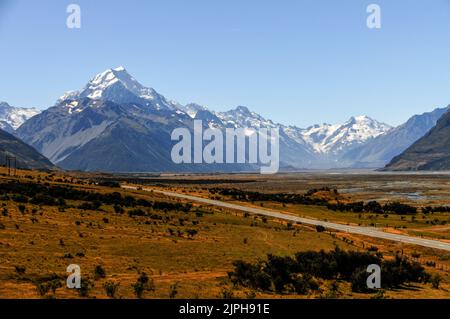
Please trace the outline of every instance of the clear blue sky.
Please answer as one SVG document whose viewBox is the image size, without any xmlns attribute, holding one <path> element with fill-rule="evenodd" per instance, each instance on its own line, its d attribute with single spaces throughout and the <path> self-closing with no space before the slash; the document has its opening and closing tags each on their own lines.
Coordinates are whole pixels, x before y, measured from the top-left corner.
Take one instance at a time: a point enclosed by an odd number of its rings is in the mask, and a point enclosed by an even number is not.
<svg viewBox="0 0 450 319">
<path fill-rule="evenodd" d="M 341 122 L 353 115 L 365 114 L 390 124 L 399 124 L 412 115 L 450 104 L 450 0 L 341 0 L 265 0 L 143 0 L 139 1 L 73 0 L 8 1 L 0 0 L 0 99 L 17 106 L 49 107 L 64 91 L 81 88 L 94 75 L 108 68 L 122 65 L 143 84 L 152 87 L 169 98 L 183 103 L 196 102 L 217 110 L 225 110 L 238 105 L 245 105 L 265 116 L 282 123 L 303 126 L 325 122 Z M 366 6 L 371 3 L 380 4 L 382 11 L 382 30 L 371 30 L 366 27 Z M 66 29 L 66 6 L 71 3 L 80 4 L 82 11 L 82 28 L 77 30 Z"/>
</svg>

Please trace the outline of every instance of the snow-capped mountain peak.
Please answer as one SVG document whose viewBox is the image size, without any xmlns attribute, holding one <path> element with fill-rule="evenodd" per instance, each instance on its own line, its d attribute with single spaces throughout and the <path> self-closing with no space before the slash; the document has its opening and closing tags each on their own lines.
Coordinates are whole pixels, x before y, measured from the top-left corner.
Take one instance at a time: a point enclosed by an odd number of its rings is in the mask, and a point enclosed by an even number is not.
<svg viewBox="0 0 450 319">
<path fill-rule="evenodd" d="M 352 117 L 342 125 L 336 124 L 333 125 L 329 124 L 317 125 L 307 128 L 303 133 L 304 138 L 313 148 L 316 152 L 323 153 L 335 153 L 352 146 L 366 142 L 368 140 L 386 133 L 393 128 L 385 123 L 381 123 L 367 116 L 360 116 Z"/>
<path fill-rule="evenodd" d="M 157 94 L 155 90 L 151 88 L 146 88 L 127 72 L 123 66 L 116 68 L 107 70 L 94 76 L 85 88 L 81 95 L 92 99 L 101 99 L 108 89 L 116 85 L 120 85 L 127 90 L 143 99 L 154 100 Z"/>
<path fill-rule="evenodd" d="M 237 106 L 234 111 L 233 109 L 231 112 L 233 112 L 245 115 L 252 115 L 252 114 L 248 108 L 249 107 L 243 106 Z"/>
<path fill-rule="evenodd" d="M 147 88 L 143 86 L 128 73 L 124 67 L 119 67 L 114 69 L 109 69 L 97 75 L 90 81 L 85 89 L 89 93 L 86 97 L 93 99 L 101 98 L 104 93 L 106 89 L 112 86 L 117 83 L 119 83 L 125 87 L 126 89 L 143 98 L 153 99 L 153 95 L 156 93 L 153 89 Z"/>
<path fill-rule="evenodd" d="M 83 98 L 87 98 L 95 100 L 108 100 L 119 104 L 126 103 L 135 103 L 143 106 L 160 110 L 162 109 L 175 110 L 178 104 L 175 102 L 166 100 L 165 97 L 157 93 L 153 88 L 145 87 L 129 74 L 123 66 L 116 68 L 112 68 L 105 71 L 94 76 L 81 91 L 70 91 L 66 93 L 58 100 L 58 104 L 68 99 L 73 100 Z"/>
<path fill-rule="evenodd" d="M 181 106 L 180 104 L 179 109 L 180 109 L 186 113 L 192 118 L 195 118 L 198 112 L 201 111 L 208 111 L 208 109 L 204 106 L 195 103 L 191 103 L 184 106 Z"/>
<path fill-rule="evenodd" d="M 348 129 L 349 134 L 355 139 L 359 140 L 364 141 L 370 138 L 376 137 L 383 134 L 393 128 L 391 126 L 384 123 L 379 122 L 367 116 L 361 115 L 363 116 L 352 117 L 345 123 L 342 126 L 342 128 Z"/>
<path fill-rule="evenodd" d="M 214 113 L 217 117 L 221 119 L 225 125 L 235 127 L 244 127 L 255 128 L 266 127 L 266 128 L 279 126 L 270 120 L 266 119 L 257 113 L 250 111 L 247 107 L 243 106 L 239 106 L 227 112 L 216 112 Z"/>
<path fill-rule="evenodd" d="M 390 126 L 384 123 L 379 122 L 365 115 L 359 115 L 361 116 L 352 117 L 343 125 L 354 125 L 362 127 L 363 126 L 375 128 L 380 128 L 382 129 L 391 128 Z"/>
</svg>

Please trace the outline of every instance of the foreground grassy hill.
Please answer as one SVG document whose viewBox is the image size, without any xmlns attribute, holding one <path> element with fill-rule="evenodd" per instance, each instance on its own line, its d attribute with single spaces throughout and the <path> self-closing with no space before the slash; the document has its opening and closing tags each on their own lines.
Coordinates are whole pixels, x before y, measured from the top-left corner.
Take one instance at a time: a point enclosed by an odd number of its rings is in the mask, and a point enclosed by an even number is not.
<svg viewBox="0 0 450 319">
<path fill-rule="evenodd" d="M 370 239 L 351 237 L 342 234 L 323 232 L 298 225 L 290 225 L 274 220 L 174 200 L 152 192 L 125 190 L 114 184 L 100 186 L 84 176 L 19 171 L 16 177 L 8 177 L 0 169 L 0 294 L 0 298 L 136 298 L 140 286 L 144 298 L 215 298 L 232 297 L 251 298 L 255 297 L 272 298 L 298 297 L 303 298 L 335 297 L 344 298 L 371 298 L 373 294 L 353 293 L 348 281 L 317 279 L 318 288 L 306 294 L 281 293 L 260 290 L 233 284 L 227 274 L 234 269 L 233 263 L 239 259 L 252 264 L 266 258 L 267 254 L 290 256 L 302 251 L 331 251 L 337 246 L 344 250 L 367 251 L 360 243 L 371 244 Z M 427 271 L 440 274 L 442 281 L 439 289 L 434 289 L 430 283 L 415 284 L 403 289 L 384 292 L 385 297 L 449 297 L 448 275 L 443 271 L 428 267 Z M 69 264 L 79 264 L 84 284 L 82 292 L 65 288 L 66 269 Z M 388 242 L 379 247 L 387 253 L 397 249 Z"/>
</svg>

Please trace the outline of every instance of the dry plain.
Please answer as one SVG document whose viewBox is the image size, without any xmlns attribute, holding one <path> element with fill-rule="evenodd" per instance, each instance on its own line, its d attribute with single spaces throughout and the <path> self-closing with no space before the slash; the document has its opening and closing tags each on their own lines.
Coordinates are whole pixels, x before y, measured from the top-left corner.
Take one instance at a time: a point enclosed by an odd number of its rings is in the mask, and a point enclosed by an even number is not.
<svg viewBox="0 0 450 319">
<path fill-rule="evenodd" d="M 152 288 L 142 294 L 145 298 L 373 298 L 374 294 L 353 292 L 348 281 L 317 279 L 320 289 L 304 294 L 280 293 L 255 289 L 232 284 L 227 273 L 233 270 L 233 261 L 240 260 L 255 262 L 266 259 L 267 254 L 291 256 L 300 251 L 331 251 L 337 246 L 344 250 L 365 252 L 374 247 L 388 259 L 400 253 L 421 264 L 431 274 L 438 274 L 441 279 L 438 289 L 429 283 L 410 283 L 399 288 L 385 290 L 378 298 L 450 298 L 450 256 L 442 251 L 327 230 L 322 232 L 305 225 L 291 225 L 279 220 L 246 215 L 241 212 L 174 199 L 155 192 L 122 189 L 110 184 L 97 182 L 107 180 L 211 198 L 219 196 L 221 200 L 257 207 L 281 210 L 295 215 L 355 225 L 373 225 L 387 231 L 448 241 L 450 237 L 450 213 L 417 214 L 414 218 L 394 214 L 384 215 L 332 211 L 323 206 L 290 204 L 268 201 L 242 201 L 210 192 L 213 188 L 232 189 L 274 194 L 281 193 L 303 194 L 309 190 L 324 188 L 337 189 L 339 193 L 319 192 L 314 196 L 345 202 L 378 200 L 382 203 L 399 201 L 419 207 L 430 205 L 450 205 L 450 177 L 445 174 L 415 174 L 391 175 L 367 172 L 316 172 L 281 174 L 271 177 L 250 174 L 230 175 L 164 175 L 159 176 L 86 174 L 54 172 L 50 173 L 18 171 L 17 176 L 11 177 L 1 170 L 0 187 L 6 183 L 43 185 L 49 189 L 60 188 L 98 194 L 120 193 L 122 198 L 130 197 L 156 203 L 169 203 L 169 206 L 124 206 L 122 211 L 111 202 L 93 205 L 92 201 L 63 195 L 64 203 L 47 205 L 45 200 L 22 199 L 15 195 L 0 198 L 0 210 L 7 211 L 0 215 L 0 298 L 137 298 L 134 286 L 143 272 L 153 283 Z M 88 278 L 89 286 L 85 295 L 65 287 L 66 267 L 71 264 L 79 264 L 83 278 Z M 113 295 L 108 296 L 108 288 L 115 287 Z"/>
</svg>

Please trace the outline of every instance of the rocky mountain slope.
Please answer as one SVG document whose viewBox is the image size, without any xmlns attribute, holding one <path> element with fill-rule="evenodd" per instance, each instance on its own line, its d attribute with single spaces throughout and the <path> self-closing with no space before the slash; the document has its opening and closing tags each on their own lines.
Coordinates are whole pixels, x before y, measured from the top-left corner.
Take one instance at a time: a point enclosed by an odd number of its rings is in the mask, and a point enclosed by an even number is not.
<svg viewBox="0 0 450 319">
<path fill-rule="evenodd" d="M 17 168 L 34 169 L 50 169 L 54 168 L 53 164 L 46 158 L 33 148 L 23 142 L 11 134 L 0 129 L 0 165 L 5 165 L 5 161 L 7 156 L 16 157 L 17 163 Z"/>
<path fill-rule="evenodd" d="M 385 170 L 394 171 L 408 171 L 431 170 L 450 170 L 450 110 L 448 110 L 437 122 L 436 126 L 434 127 L 420 139 L 413 144 L 401 154 L 392 159 L 392 161 L 386 166 Z"/>
</svg>

